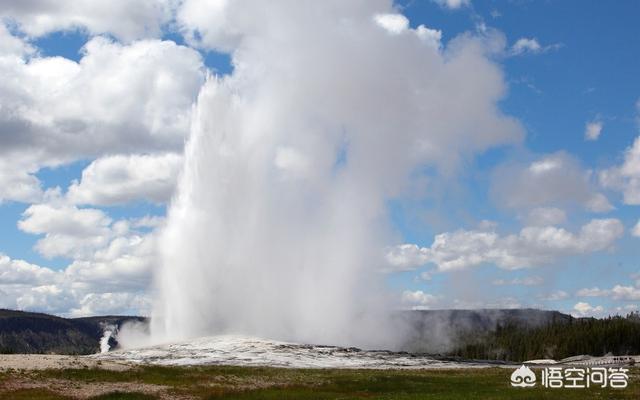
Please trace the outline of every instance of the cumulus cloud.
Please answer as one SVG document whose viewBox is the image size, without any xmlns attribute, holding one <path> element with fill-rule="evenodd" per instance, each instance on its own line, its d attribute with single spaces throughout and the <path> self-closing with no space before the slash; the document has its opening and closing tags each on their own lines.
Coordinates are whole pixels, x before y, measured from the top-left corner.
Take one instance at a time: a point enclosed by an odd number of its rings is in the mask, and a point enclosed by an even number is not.
<svg viewBox="0 0 640 400">
<path fill-rule="evenodd" d="M 41 267 L 37 265 L 29 263 L 23 260 L 14 260 L 4 254 L 0 253 L 0 281 L 4 284 L 23 284 L 40 285 L 48 283 L 53 283 L 57 278 L 57 274 L 53 271 L 49 269 Z"/>
<path fill-rule="evenodd" d="M 81 180 L 73 182 L 68 190 L 67 197 L 74 204 L 109 205 L 122 204 L 142 199 L 156 203 L 166 203 L 173 193 L 182 161 L 181 155 L 174 153 L 165 153 L 152 155 L 119 155 L 102 157 L 94 161 L 83 171 Z"/>
<path fill-rule="evenodd" d="M 147 215 L 141 218 L 137 218 L 132 220 L 132 226 L 135 228 L 157 228 L 163 225 L 165 221 L 165 217 Z"/>
<path fill-rule="evenodd" d="M 0 158 L 0 205 L 5 201 L 15 201 L 28 203 L 40 201 L 44 194 L 39 179 L 34 175 L 39 168 L 37 164 L 23 159 L 15 159 L 19 157 L 7 157 L 5 158 Z"/>
<path fill-rule="evenodd" d="M 531 276 L 529 277 L 519 278 L 515 278 L 510 280 L 500 279 L 494 280 L 491 284 L 499 286 L 511 285 L 534 286 L 540 285 L 545 281 L 541 277 L 537 276 Z"/>
<path fill-rule="evenodd" d="M 122 270 L 112 270 L 106 279 L 104 274 L 93 280 L 86 280 L 68 268 L 60 270 L 56 270 L 31 264 L 23 260 L 9 258 L 5 254 L 0 254 L 0 307 L 33 311 L 41 311 L 70 316 L 84 316 L 102 314 L 139 314 L 148 315 L 149 305 L 149 298 L 145 291 L 149 282 L 136 286 L 128 282 L 130 275 L 122 276 Z"/>
<path fill-rule="evenodd" d="M 492 179 L 491 190 L 492 196 L 497 203 L 508 208 L 517 209 L 529 209 L 541 207 L 560 208 L 577 204 L 592 212 L 606 212 L 613 209 L 606 196 L 598 192 L 593 181 L 592 173 L 584 168 L 576 158 L 564 152 L 550 153 L 528 163 L 516 162 L 508 163 L 497 168 L 494 172 Z M 557 211 L 555 217 L 561 217 Z"/>
<path fill-rule="evenodd" d="M 455 10 L 455 9 L 459 9 L 463 7 L 468 6 L 471 4 L 471 0 L 434 0 L 438 5 L 444 8 Z"/>
<path fill-rule="evenodd" d="M 597 140 L 600 136 L 603 128 L 603 123 L 600 121 L 595 120 L 595 121 L 588 122 L 585 127 L 585 131 L 584 135 L 586 140 L 593 141 Z"/>
<path fill-rule="evenodd" d="M 400 14 L 378 14 L 374 16 L 375 22 L 380 26 L 392 34 L 401 34 L 409 29 L 409 21 L 404 15 Z"/>
<path fill-rule="evenodd" d="M 45 35 L 51 32 L 81 29 L 93 35 L 108 33 L 122 40 L 128 41 L 161 35 L 161 26 L 171 19 L 171 0 L 140 0 L 133 2 L 125 0 L 112 0 L 108 2 L 97 2 L 89 0 L 32 0 L 30 1 L 6 1 L 0 2 L 0 17 L 10 20 L 23 32 L 32 37 L 37 37 Z"/>
<path fill-rule="evenodd" d="M 162 219 L 151 217 L 130 221 L 125 219 L 114 221 L 100 210 L 81 208 L 68 204 L 58 197 L 47 203 L 33 205 L 28 208 L 19 222 L 19 228 L 25 232 L 44 235 L 36 244 L 35 249 L 46 257 L 64 257 L 72 259 L 70 264 L 58 271 L 0 254 L 0 307 L 37 310 L 73 316 L 92 315 L 99 313 L 132 313 L 149 312 L 149 299 L 146 293 L 150 283 L 155 254 L 155 231 L 145 231 L 150 227 L 158 225 Z M 145 228 L 144 233 L 136 228 Z"/>
<path fill-rule="evenodd" d="M 386 260 L 395 270 L 404 271 L 412 270 L 427 263 L 429 259 L 426 249 L 422 248 L 415 244 L 400 244 L 389 249 L 386 255 Z"/>
<path fill-rule="evenodd" d="M 3 74 L 9 78 L 2 83 L 4 108 L 1 122 L 8 125 L 3 126 L 2 153 L 28 148 L 51 153 L 50 157 L 89 156 L 109 152 L 138 150 L 172 149 L 179 150 L 188 131 L 191 106 L 203 78 L 202 60 L 197 52 L 169 41 L 145 40 L 126 46 L 98 37 L 85 44 L 83 57 L 78 63 L 59 57 L 16 59 L 0 64 Z M 81 134 L 84 140 L 76 140 Z M 14 138 L 21 134 L 20 141 Z"/>
<path fill-rule="evenodd" d="M 599 180 L 602 185 L 607 188 L 619 191 L 623 194 L 623 203 L 630 205 L 640 205 L 640 135 L 630 147 L 625 150 L 623 165 L 615 166 L 599 172 Z"/>
<path fill-rule="evenodd" d="M 440 48 L 441 44 L 442 32 L 439 30 L 430 29 L 423 25 L 418 26 L 415 30 L 410 28 L 408 19 L 403 14 L 377 14 L 374 16 L 374 20 L 377 24 L 388 32 L 393 35 L 399 35 L 408 32 L 415 34 L 418 38 L 436 48 Z"/>
<path fill-rule="evenodd" d="M 12 35 L 4 24 L 0 22 L 0 54 L 4 56 L 10 56 L 21 57 L 35 53 L 36 50 L 29 44 L 23 40 L 19 38 Z"/>
<path fill-rule="evenodd" d="M 401 299 L 402 303 L 409 305 L 413 309 L 428 309 L 437 303 L 439 299 L 437 296 L 424 292 L 420 290 L 414 291 L 407 291 L 402 292 Z"/>
<path fill-rule="evenodd" d="M 511 54 L 518 55 L 526 53 L 535 54 L 543 53 L 552 50 L 556 50 L 562 46 L 559 44 L 555 44 L 544 46 L 542 46 L 536 38 L 523 38 L 525 37 L 519 39 L 512 45 L 511 50 Z"/>
<path fill-rule="evenodd" d="M 636 286 L 618 284 L 609 289 L 601 289 L 597 287 L 580 289 L 576 294 L 583 297 L 609 297 L 615 300 L 632 301 L 636 301 L 640 300 L 640 288 L 637 284 L 640 282 L 636 282 Z M 632 275 L 633 278 L 636 275 Z"/>
<path fill-rule="evenodd" d="M 230 25 L 228 21 L 233 17 L 239 17 L 241 16 L 228 15 L 237 9 L 229 6 L 229 2 L 224 0 L 216 1 L 184 0 L 176 13 L 176 21 L 182 34 L 187 42 L 192 46 L 212 49 L 228 52 L 233 50 L 238 44 L 242 35 L 238 29 Z"/>
<path fill-rule="evenodd" d="M 631 286 L 615 285 L 610 292 L 611 297 L 616 300 L 636 301 L 640 300 L 640 288 Z"/>
<path fill-rule="evenodd" d="M 528 215 L 526 220 L 528 225 L 533 226 L 553 226 L 561 224 L 566 221 L 566 213 L 562 209 L 551 207 L 540 207 L 531 210 Z"/>
<path fill-rule="evenodd" d="M 564 229 L 550 226 L 544 227 L 529 226 L 524 228 L 517 234 L 501 236 L 494 232 L 468 231 L 462 230 L 436 235 L 433 244 L 429 247 L 422 247 L 412 244 L 403 244 L 392 249 L 386 254 L 389 264 L 400 269 L 410 269 L 428 263 L 435 263 L 440 271 L 447 271 L 463 269 L 486 263 L 492 263 L 503 269 L 517 269 L 547 264 L 560 257 L 575 254 L 581 254 L 604 250 L 612 246 L 616 239 L 620 238 L 625 230 L 622 224 L 618 219 L 595 219 L 581 227 L 579 232 L 573 233 Z"/>
<path fill-rule="evenodd" d="M 54 167 L 77 160 L 97 157 L 113 154 L 181 152 L 189 128 L 192 103 L 205 75 L 201 57 L 196 51 L 169 41 L 141 40 L 126 46 L 101 37 L 96 37 L 85 44 L 82 59 L 78 62 L 59 57 L 30 56 L 18 46 L 0 54 L 0 74 L 5 77 L 0 83 L 0 152 L 0 199 L 34 202 L 42 197 L 42 190 L 35 173 L 44 166 Z M 12 36 L 14 42 L 23 40 Z"/>
<path fill-rule="evenodd" d="M 72 308 L 69 314 L 72 317 L 76 317 L 102 315 L 115 315 L 113 314 L 128 315 L 134 314 L 141 315 L 149 315 L 149 311 L 151 307 L 149 297 L 143 294 L 135 293 L 119 292 L 115 293 L 110 292 L 106 293 L 90 293 L 81 298 L 76 307 Z"/>
<path fill-rule="evenodd" d="M 536 53 L 541 51 L 542 47 L 539 43 L 534 37 L 533 39 L 527 38 L 519 38 L 516 42 L 512 47 L 512 52 L 516 54 L 522 53 L 526 51 Z"/>
<path fill-rule="evenodd" d="M 572 314 L 576 317 L 596 316 L 600 316 L 604 312 L 604 308 L 601 306 L 593 306 L 588 303 L 584 302 L 579 302 L 574 305 L 573 310 L 576 311 Z"/>
<path fill-rule="evenodd" d="M 148 227 L 155 221 L 150 217 L 145 220 L 122 220 L 114 221 L 101 210 L 89 208 L 80 208 L 61 201 L 32 205 L 24 212 L 23 217 L 18 223 L 18 227 L 25 232 L 43 235 L 36 243 L 35 250 L 47 258 L 64 257 L 72 260 L 64 271 L 64 276 L 67 281 L 92 286 L 100 286 L 102 291 L 110 287 L 112 291 L 125 290 L 139 291 L 146 287 L 149 283 L 155 252 L 155 235 L 153 231 L 145 233 L 139 232 L 136 227 Z"/>
<path fill-rule="evenodd" d="M 18 224 L 19 229 L 25 232 L 35 234 L 44 234 L 43 238 L 39 239 L 35 247 L 37 251 L 46 257 L 79 257 L 92 254 L 95 249 L 105 245 L 108 241 L 111 233 L 110 227 L 112 220 L 101 210 L 87 208 L 83 209 L 64 204 L 34 204 L 27 208 Z"/>
<path fill-rule="evenodd" d="M 560 290 L 548 294 L 539 296 L 540 299 L 544 301 L 560 301 L 569 298 L 569 294 L 566 291 Z"/>
<path fill-rule="evenodd" d="M 14 294 L 15 300 L 15 304 L 14 308 L 21 310 L 34 310 L 58 314 L 67 312 L 70 306 L 74 305 L 74 300 L 72 292 L 63 289 L 61 286 L 53 284 L 44 285 L 21 288 L 20 291 Z"/>
</svg>

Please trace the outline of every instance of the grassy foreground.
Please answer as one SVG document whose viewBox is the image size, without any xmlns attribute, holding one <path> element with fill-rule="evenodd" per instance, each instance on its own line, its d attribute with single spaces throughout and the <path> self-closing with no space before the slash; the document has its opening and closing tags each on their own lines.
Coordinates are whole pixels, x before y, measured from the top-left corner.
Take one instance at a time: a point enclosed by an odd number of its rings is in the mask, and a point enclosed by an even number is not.
<svg viewBox="0 0 640 400">
<path fill-rule="evenodd" d="M 100 369 L 70 369 L 35 371 L 21 371 L 11 370 L 0 373 L 0 399 L 64 399 L 79 398 L 102 399 L 445 399 L 640 399 L 640 369 L 631 370 L 628 389 L 544 389 L 537 385 L 534 389 L 510 388 L 509 379 L 512 370 L 499 368 L 454 370 L 315 370 L 233 367 L 157 367 L 147 366 L 125 371 L 111 371 Z"/>
</svg>

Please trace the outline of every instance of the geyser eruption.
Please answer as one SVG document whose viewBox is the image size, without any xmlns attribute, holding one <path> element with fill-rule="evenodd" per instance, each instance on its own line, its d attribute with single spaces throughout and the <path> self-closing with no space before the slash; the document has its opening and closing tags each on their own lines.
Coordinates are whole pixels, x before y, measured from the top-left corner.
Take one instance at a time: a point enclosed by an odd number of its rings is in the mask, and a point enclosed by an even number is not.
<svg viewBox="0 0 640 400">
<path fill-rule="evenodd" d="M 383 346 L 391 342 L 391 327 L 383 328 L 386 312 L 395 306 L 385 292 L 382 250 L 394 242 L 394 231 L 388 220 L 388 201 L 402 196 L 428 170 L 453 171 L 460 160 L 486 148 L 520 138 L 519 125 L 498 112 L 495 105 L 505 90 L 500 71 L 487 54 L 499 47 L 500 37 L 462 35 L 442 49 L 439 32 L 422 26 L 412 29 L 389 0 L 333 1 L 297 1 L 216 1 L 207 12 L 192 12 L 191 1 L 184 3 L 177 19 L 197 31 L 191 36 L 199 45 L 230 52 L 234 68 L 232 75 L 210 78 L 201 90 L 194 111 L 191 135 L 186 146 L 184 169 L 160 243 L 161 265 L 156 277 L 158 293 L 152 318 L 152 334 L 157 342 L 214 334 L 235 333 L 302 342 Z"/>
</svg>

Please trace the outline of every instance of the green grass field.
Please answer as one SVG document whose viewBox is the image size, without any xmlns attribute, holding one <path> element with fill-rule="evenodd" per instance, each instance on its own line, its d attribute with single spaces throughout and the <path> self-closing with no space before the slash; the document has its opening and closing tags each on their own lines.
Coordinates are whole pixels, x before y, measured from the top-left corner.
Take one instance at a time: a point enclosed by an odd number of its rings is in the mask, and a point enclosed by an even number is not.
<svg viewBox="0 0 640 400">
<path fill-rule="evenodd" d="M 631 370 L 629 387 L 625 389 L 545 389 L 538 386 L 534 388 L 512 388 L 508 382 L 512 370 L 499 368 L 454 370 L 314 370 L 236 367 L 145 367 L 117 372 L 99 369 L 79 369 L 32 371 L 3 371 L 0 376 L 0 399 L 60 399 L 81 398 L 104 399 L 444 399 L 640 399 L 640 369 Z"/>
</svg>

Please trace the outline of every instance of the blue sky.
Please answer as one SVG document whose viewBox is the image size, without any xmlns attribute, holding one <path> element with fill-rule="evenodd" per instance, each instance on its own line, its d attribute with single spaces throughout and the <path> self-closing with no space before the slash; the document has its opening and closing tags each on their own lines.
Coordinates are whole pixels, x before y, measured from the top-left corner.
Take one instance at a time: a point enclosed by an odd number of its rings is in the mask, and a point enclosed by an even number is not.
<svg viewBox="0 0 640 400">
<path fill-rule="evenodd" d="M 403 254 L 406 270 L 389 273 L 387 281 L 409 307 L 492 307 L 529 306 L 562 310 L 579 315 L 604 315 L 635 310 L 640 300 L 640 278 L 633 275 L 640 272 L 640 227 L 636 236 L 633 228 L 640 220 L 640 203 L 624 196 L 640 181 L 640 161 L 624 159 L 640 132 L 640 23 L 640 3 L 631 0 L 612 3 L 597 1 L 463 1 L 461 7 L 450 7 L 446 1 L 398 1 L 395 9 L 409 19 L 411 28 L 423 25 L 442 32 L 441 47 L 465 33 L 501 43 L 501 49 L 487 56 L 501 68 L 507 92 L 497 105 L 502 112 L 517 119 L 526 133 L 521 143 L 497 146 L 465 158 L 452 179 L 428 169 L 432 189 L 425 197 L 389 199 L 388 208 L 392 226 L 403 244 L 412 244 L 430 254 L 422 259 L 414 253 Z M 44 237 L 73 236 L 64 229 L 48 230 L 47 217 L 31 221 L 30 227 L 19 226 L 19 222 L 30 219 L 24 212 L 33 205 L 50 204 L 75 211 L 87 207 L 100 213 L 95 219 L 112 221 L 86 230 L 93 232 L 109 226 L 105 244 L 117 236 L 114 221 L 129 221 L 121 236 L 131 243 L 153 231 L 155 223 L 139 223 L 144 217 L 163 217 L 171 194 L 166 187 L 139 188 L 109 199 L 88 189 L 77 195 L 92 199 L 60 206 L 71 185 L 85 182 L 83 175 L 98 158 L 120 155 L 123 143 L 133 137 L 128 130 L 139 130 L 138 122 L 128 120 L 115 127 L 123 137 L 95 152 L 91 147 L 112 129 L 100 130 L 75 152 L 62 152 L 33 160 L 20 154 L 47 153 L 48 140 L 35 140 L 27 146 L 0 153 L 7 176 L 15 172 L 16 177 L 2 182 L 5 186 L 25 184 L 31 175 L 39 180 L 39 196 L 0 194 L 0 253 L 5 255 L 6 280 L 0 306 L 40 310 L 73 315 L 116 311 L 131 312 L 148 310 L 147 287 L 77 294 L 53 287 L 60 282 L 43 273 L 37 278 L 10 278 L 12 273 L 19 275 L 16 260 L 23 260 L 38 267 L 63 272 L 72 264 L 108 262 L 86 254 L 87 248 L 44 250 L 35 246 Z M 506 267 L 487 254 L 487 260 L 457 270 L 445 268 L 431 246 L 437 234 L 489 232 L 503 238 L 517 234 L 530 225 L 535 212 L 562 214 L 554 223 L 542 225 L 574 234 L 576 243 L 560 250 L 549 244 L 520 243 L 498 250 L 526 254 L 529 245 L 537 252 L 550 252 L 543 261 Z M 62 58 L 81 63 L 89 51 L 83 46 L 97 38 L 107 38 L 100 49 L 122 46 L 121 50 L 146 37 L 135 30 L 104 29 L 75 22 L 44 28 L 35 26 L 29 15 L 0 7 L 8 34 L 18 45 L 12 49 L 0 47 L 3 57 L 21 57 L 26 64 L 37 58 Z M 195 45 L 168 20 L 150 37 L 174 43 L 188 50 L 163 49 L 170 60 L 194 59 L 167 71 L 185 88 L 175 95 L 179 103 L 161 106 L 164 113 L 188 112 L 187 103 L 194 100 L 207 68 L 210 73 L 225 75 L 233 72 L 230 54 Z M 559 160 L 552 178 L 531 181 L 531 185 L 572 185 L 578 179 L 580 195 L 561 196 L 551 193 L 539 201 L 513 200 L 532 166 L 550 159 Z M 140 146 L 142 155 L 157 150 L 179 153 L 183 137 L 168 138 L 170 133 L 149 130 L 149 135 L 131 140 L 130 147 Z M 616 220 L 625 229 L 609 239 L 578 239 L 580 230 L 592 220 Z M 19 134 L 3 115 L 0 138 Z M 0 98 L 8 104 L 18 103 L 18 94 L 7 86 Z M 601 131 L 596 140 L 585 140 L 585 132 L 590 122 Z M 597 194 L 607 200 L 594 209 L 586 204 Z M 165 92 L 147 93 L 142 85 L 136 95 L 172 97 Z M 552 187 L 529 187 L 531 195 L 556 190 Z M 604 170 L 618 179 L 608 184 L 601 176 Z M 187 118 L 166 129 L 184 130 Z M 64 67 L 51 64 L 45 68 L 53 74 Z M 32 92 L 46 89 L 46 84 L 33 86 Z M 29 101 L 19 109 L 29 115 Z M 96 185 L 111 179 L 96 177 Z M 27 288 L 36 294 L 23 297 Z M 65 298 L 56 303 L 49 296 Z M 142 80 L 150 70 L 139 72 Z"/>
</svg>

